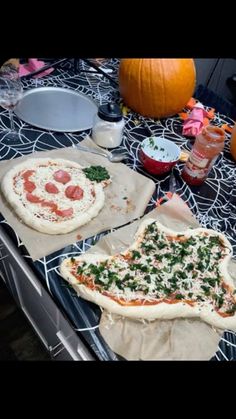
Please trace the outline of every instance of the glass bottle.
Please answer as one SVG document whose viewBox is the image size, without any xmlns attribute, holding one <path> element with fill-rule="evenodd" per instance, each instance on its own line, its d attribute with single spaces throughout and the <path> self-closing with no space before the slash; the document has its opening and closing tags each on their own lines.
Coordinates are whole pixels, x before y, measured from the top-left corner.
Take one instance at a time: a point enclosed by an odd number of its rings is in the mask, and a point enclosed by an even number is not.
<svg viewBox="0 0 236 419">
<path fill-rule="evenodd" d="M 101 147 L 112 148 L 119 146 L 122 142 L 124 125 L 125 125 L 122 113 L 119 106 L 113 103 L 109 103 L 99 106 L 98 112 L 95 116 L 92 131 L 92 137 L 95 143 Z"/>
<path fill-rule="evenodd" d="M 201 133 L 197 135 L 196 139 L 190 154 L 189 158 L 184 167 L 182 173 L 182 178 L 190 185 L 199 185 L 203 183 L 206 179 L 219 154 L 223 150 L 224 146 L 225 134 L 224 130 L 219 127 L 211 125 L 207 125 L 209 126 L 204 127 Z"/>
</svg>

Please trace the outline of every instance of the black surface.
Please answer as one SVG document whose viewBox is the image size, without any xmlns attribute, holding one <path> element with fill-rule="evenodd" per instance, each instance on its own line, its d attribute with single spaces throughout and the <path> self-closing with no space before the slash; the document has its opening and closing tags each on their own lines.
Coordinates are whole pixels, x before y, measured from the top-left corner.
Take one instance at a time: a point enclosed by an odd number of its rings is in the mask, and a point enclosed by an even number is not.
<svg viewBox="0 0 236 419">
<path fill-rule="evenodd" d="M 236 119 L 236 108 L 234 104 L 224 99 L 217 95 L 211 90 L 203 85 L 199 85 L 196 90 L 195 95 L 196 98 L 200 101 L 207 104 L 210 107 L 212 107 L 216 109 L 216 111 L 222 114 L 226 115 L 234 120 Z M 236 87 L 234 86 L 236 83 L 233 83 L 229 85 L 233 85 L 234 89 L 235 99 L 236 97 Z"/>
</svg>

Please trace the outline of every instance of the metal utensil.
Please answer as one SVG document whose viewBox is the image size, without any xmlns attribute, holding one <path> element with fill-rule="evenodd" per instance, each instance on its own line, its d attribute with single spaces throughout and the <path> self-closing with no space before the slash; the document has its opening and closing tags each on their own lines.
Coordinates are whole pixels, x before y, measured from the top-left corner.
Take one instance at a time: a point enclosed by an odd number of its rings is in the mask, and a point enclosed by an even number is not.
<svg viewBox="0 0 236 419">
<path fill-rule="evenodd" d="M 105 157 L 111 162 L 120 162 L 128 157 L 128 154 L 126 153 L 110 152 L 110 154 L 108 154 L 99 150 L 79 145 L 80 144 L 76 144 L 75 147 L 82 151 L 89 152 Z"/>
<path fill-rule="evenodd" d="M 169 180 L 169 191 L 173 194 L 175 193 L 177 188 L 177 184 L 175 176 L 173 169 L 172 169 Z"/>
<path fill-rule="evenodd" d="M 154 137 L 156 136 L 156 135 L 149 126 L 144 117 L 140 115 L 139 118 L 139 119 L 141 122 L 145 127 L 149 134 L 150 135 Z"/>
</svg>

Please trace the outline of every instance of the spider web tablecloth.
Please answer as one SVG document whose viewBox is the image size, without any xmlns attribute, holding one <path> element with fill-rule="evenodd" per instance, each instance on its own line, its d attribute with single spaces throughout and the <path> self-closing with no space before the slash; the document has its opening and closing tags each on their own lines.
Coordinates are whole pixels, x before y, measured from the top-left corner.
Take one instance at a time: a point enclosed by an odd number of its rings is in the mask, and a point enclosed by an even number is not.
<svg viewBox="0 0 236 419">
<path fill-rule="evenodd" d="M 20 239 L 1 215 L 0 223 L 14 241 L 20 252 L 43 283 L 59 307 L 69 319 L 74 328 L 83 337 L 94 353 L 100 360 L 119 359 L 116 355 L 110 350 L 102 338 L 98 330 L 98 325 L 101 313 L 99 307 L 78 297 L 59 275 L 59 266 L 62 259 L 66 256 L 72 256 L 85 251 L 89 248 L 101 237 L 108 232 L 100 234 L 84 241 L 77 242 L 33 263 Z M 175 175 L 177 183 L 177 192 L 188 204 L 190 208 L 203 227 L 211 228 L 223 232 L 230 241 L 236 258 L 236 165 L 229 153 L 229 135 L 228 133 L 224 151 L 217 160 L 206 182 L 201 187 L 190 187 L 183 182 L 180 176 L 182 164 L 178 164 L 175 169 Z M 17 143 L 9 141 L 2 131 L 10 125 L 8 112 L 0 107 L 0 159 L 11 159 L 39 151 L 55 149 L 70 146 L 77 143 L 90 134 L 90 130 L 74 134 L 60 133 L 46 131 L 33 127 L 14 117 L 15 123 L 19 130 L 20 138 Z M 47 77 L 25 80 L 24 89 L 46 86 L 53 86 L 73 89 L 92 97 L 98 105 L 110 101 L 120 102 L 119 93 L 104 76 L 97 73 L 81 73 L 75 74 L 72 60 L 65 63 Z M 141 125 L 136 114 L 130 111 L 125 116 L 125 129 L 122 143 L 120 149 L 126 148 L 129 153 L 128 166 L 133 169 L 153 179 L 156 184 L 156 190 L 146 209 L 146 213 L 154 208 L 156 200 L 165 194 L 169 189 L 169 174 L 158 178 L 148 174 L 143 169 L 138 156 L 141 141 L 147 136 L 146 128 Z M 192 141 L 181 135 L 182 129 L 182 122 L 178 116 L 160 120 L 145 118 L 153 132 L 158 136 L 167 138 L 184 148 L 190 149 Z M 236 333 L 225 331 L 214 359 L 219 360 L 236 360 Z M 234 124 L 232 120 L 217 112 L 212 123 L 219 126 L 225 123 Z M 113 77 L 117 78 L 118 59 L 107 60 L 106 67 L 113 70 Z M 82 60 L 79 64 L 79 69 L 88 70 L 88 66 Z"/>
</svg>

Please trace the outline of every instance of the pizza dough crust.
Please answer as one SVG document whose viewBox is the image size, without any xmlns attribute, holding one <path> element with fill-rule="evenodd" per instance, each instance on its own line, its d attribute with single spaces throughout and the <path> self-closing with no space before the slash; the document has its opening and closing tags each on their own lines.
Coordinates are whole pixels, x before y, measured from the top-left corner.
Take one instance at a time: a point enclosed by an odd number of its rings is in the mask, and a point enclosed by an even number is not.
<svg viewBox="0 0 236 419">
<path fill-rule="evenodd" d="M 223 317 L 214 310 L 212 311 L 211 306 L 206 303 L 201 305 L 197 303 L 193 306 L 183 302 L 179 302 L 174 304 L 169 304 L 164 302 L 154 305 L 132 306 L 124 306 L 120 304 L 96 290 L 92 290 L 77 281 L 75 277 L 70 273 L 71 263 L 70 257 L 61 262 L 60 270 L 62 277 L 70 283 L 79 295 L 83 298 L 101 306 L 109 312 L 135 319 L 145 319 L 149 320 L 162 319 L 170 319 L 192 317 L 197 317 L 217 328 L 236 330 L 236 314 L 227 317 Z M 224 244 L 228 249 L 228 253 L 219 265 L 221 274 L 224 278 L 224 282 L 233 290 L 235 289 L 233 281 L 228 273 L 227 266 L 232 254 L 232 248 L 230 243 L 223 234 L 209 229 L 202 228 L 190 229 L 183 232 L 177 232 L 165 227 L 154 219 L 146 219 L 141 224 L 134 238 L 135 242 L 126 251 L 136 249 L 138 244 L 147 225 L 155 221 L 159 229 L 168 234 L 176 236 L 178 234 L 184 235 L 186 238 L 190 236 L 196 235 L 200 232 L 206 232 L 219 237 Z M 74 259 L 91 263 L 101 262 L 114 257 L 97 254 L 85 254 Z"/>
<path fill-rule="evenodd" d="M 6 199 L 16 213 L 25 224 L 40 232 L 48 234 L 64 234 L 70 232 L 92 220 L 97 215 L 104 205 L 105 201 L 105 195 L 101 184 L 91 182 L 88 178 L 87 181 L 93 186 L 95 194 L 95 199 L 91 206 L 83 213 L 74 214 L 73 218 L 66 220 L 61 220 L 54 222 L 36 217 L 34 213 L 30 211 L 29 207 L 25 207 L 14 190 L 13 179 L 18 173 L 24 170 L 32 170 L 37 169 L 38 165 L 47 164 L 50 162 L 56 162 L 63 167 L 57 167 L 56 170 L 62 169 L 66 170 L 66 166 L 76 168 L 81 172 L 82 166 L 73 161 L 62 159 L 39 158 L 35 159 L 31 158 L 15 166 L 6 173 L 1 182 L 1 189 Z M 50 198 L 53 200 L 53 193 Z"/>
</svg>

